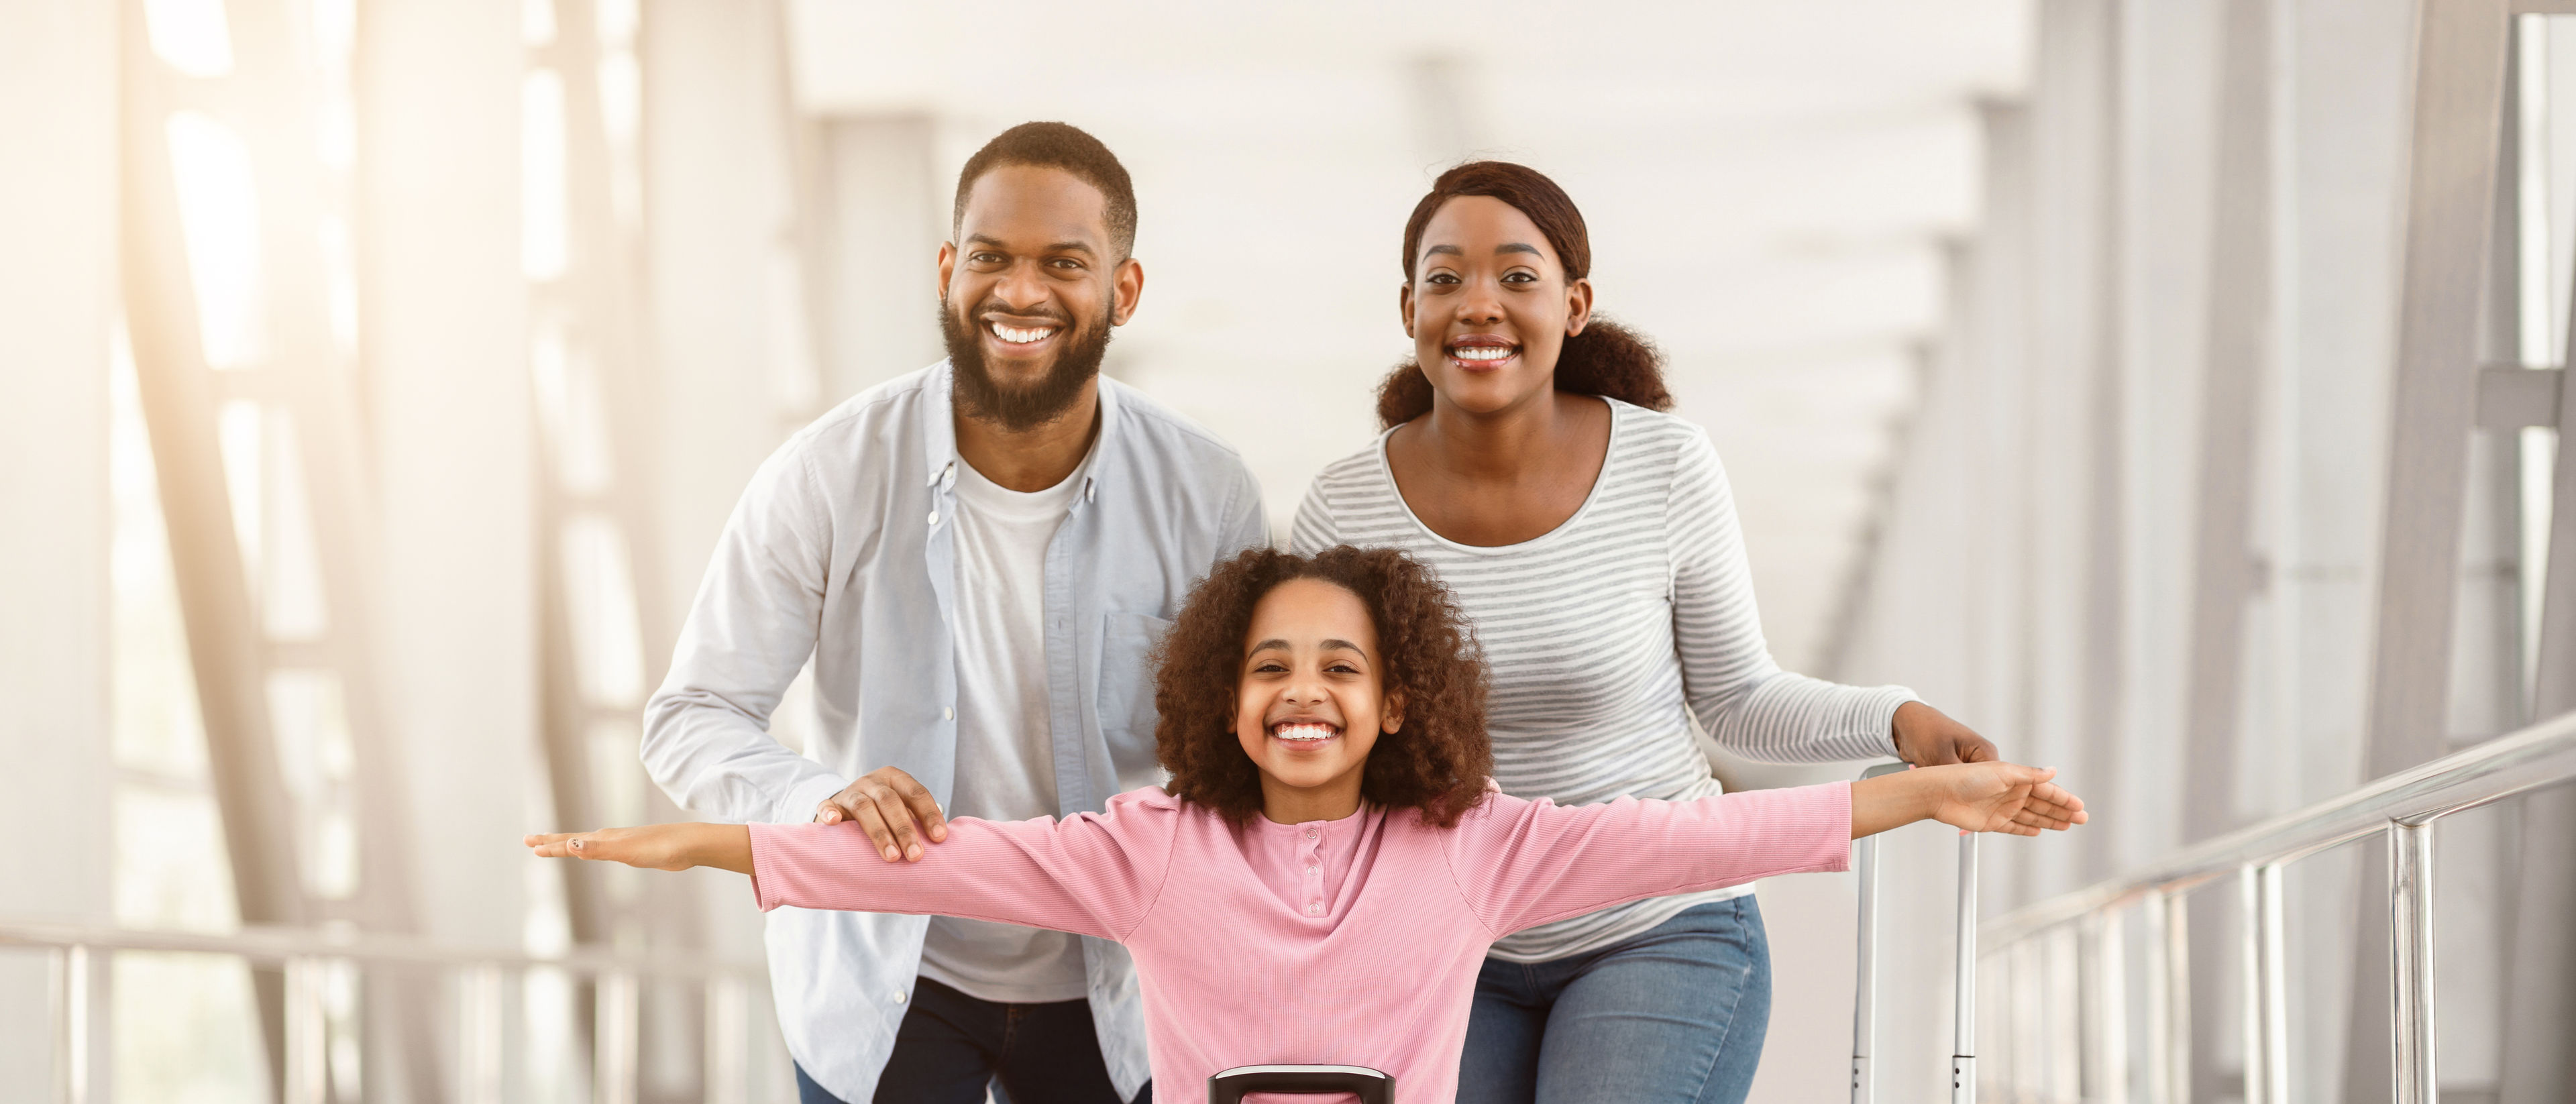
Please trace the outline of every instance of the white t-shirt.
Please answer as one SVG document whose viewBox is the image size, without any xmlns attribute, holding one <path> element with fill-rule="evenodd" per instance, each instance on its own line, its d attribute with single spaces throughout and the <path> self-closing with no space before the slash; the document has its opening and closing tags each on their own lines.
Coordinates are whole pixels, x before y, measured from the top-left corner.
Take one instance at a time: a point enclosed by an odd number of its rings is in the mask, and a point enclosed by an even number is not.
<svg viewBox="0 0 2576 1104">
<path fill-rule="evenodd" d="M 996 484 L 960 459 L 956 489 L 956 595 L 953 629 L 957 670 L 957 762 L 948 815 L 1016 821 L 1058 813 L 1042 620 L 1045 554 L 1081 485 L 1088 460 L 1054 487 L 1026 494 Z M 924 946 L 920 974 L 986 1001 L 1032 1003 L 1082 999 L 1089 994 L 1079 938 L 1066 933 L 952 917 L 932 917 Z"/>
</svg>

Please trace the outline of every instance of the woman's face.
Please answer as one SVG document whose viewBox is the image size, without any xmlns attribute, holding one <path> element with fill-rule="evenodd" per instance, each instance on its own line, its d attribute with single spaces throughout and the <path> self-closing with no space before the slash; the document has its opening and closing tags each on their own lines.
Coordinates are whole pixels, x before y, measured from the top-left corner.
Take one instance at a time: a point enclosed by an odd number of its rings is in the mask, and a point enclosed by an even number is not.
<svg viewBox="0 0 2576 1104">
<path fill-rule="evenodd" d="M 1243 749 L 1264 774 L 1265 789 L 1277 784 L 1300 790 L 1357 788 L 1367 756 L 1380 732 L 1394 732 L 1401 723 L 1401 702 L 1384 697 L 1381 663 L 1372 618 L 1359 598 L 1339 584 L 1303 577 L 1279 584 L 1257 602 L 1245 640 L 1245 657 L 1238 684 L 1237 736 Z"/>
<path fill-rule="evenodd" d="M 1497 413 L 1548 395 L 1564 338 L 1580 332 L 1588 320 L 1592 294 L 1588 280 L 1569 280 L 1545 234 L 1519 209 L 1493 197 L 1469 196 L 1448 200 L 1428 220 L 1416 250 L 1414 281 L 1402 290 L 1401 305 L 1406 332 L 1416 341 L 1416 358 L 1438 396 L 1473 414 Z"/>
</svg>

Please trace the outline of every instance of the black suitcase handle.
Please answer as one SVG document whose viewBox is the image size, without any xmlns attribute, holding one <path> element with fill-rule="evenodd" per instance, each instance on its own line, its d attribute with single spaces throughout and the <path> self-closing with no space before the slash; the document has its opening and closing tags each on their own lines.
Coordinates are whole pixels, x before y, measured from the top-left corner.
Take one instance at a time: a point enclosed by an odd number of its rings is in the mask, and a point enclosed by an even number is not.
<svg viewBox="0 0 2576 1104">
<path fill-rule="evenodd" d="M 1363 1104 L 1393 1104 L 1394 1077 L 1377 1070 L 1364 1067 L 1337 1065 L 1261 1065 L 1230 1068 L 1208 1078 L 1208 1104 L 1239 1104 L 1245 1094 L 1254 1092 L 1308 1094 L 1325 1093 L 1348 1093 L 1356 1095 Z"/>
</svg>

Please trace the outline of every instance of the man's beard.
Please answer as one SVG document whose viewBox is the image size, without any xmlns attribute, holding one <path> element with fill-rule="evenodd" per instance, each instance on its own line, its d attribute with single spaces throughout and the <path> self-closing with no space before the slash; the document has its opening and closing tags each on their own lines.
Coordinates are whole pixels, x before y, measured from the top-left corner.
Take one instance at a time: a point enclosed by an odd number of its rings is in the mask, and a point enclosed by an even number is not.
<svg viewBox="0 0 2576 1104">
<path fill-rule="evenodd" d="M 982 324 L 978 321 L 971 330 L 942 299 L 939 309 L 941 330 L 953 371 L 953 400 L 966 415 L 994 423 L 1009 432 L 1023 432 L 1062 418 L 1079 398 L 1085 385 L 1096 378 L 1113 330 L 1106 309 L 1094 326 L 1078 330 L 1062 323 L 1065 345 L 1044 377 L 1027 387 L 1005 387 L 994 379 L 981 349 Z"/>
</svg>

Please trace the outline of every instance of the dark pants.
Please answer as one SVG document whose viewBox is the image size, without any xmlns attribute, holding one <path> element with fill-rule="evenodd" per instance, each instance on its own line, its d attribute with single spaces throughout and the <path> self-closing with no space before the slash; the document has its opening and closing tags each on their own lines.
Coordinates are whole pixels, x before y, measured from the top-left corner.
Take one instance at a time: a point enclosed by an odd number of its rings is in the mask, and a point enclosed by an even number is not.
<svg viewBox="0 0 2576 1104">
<path fill-rule="evenodd" d="M 877 1104 L 983 1104 L 990 1089 L 995 1100 L 1014 1104 L 1121 1104 L 1105 1067 L 1087 1000 L 1014 1005 L 981 1000 L 926 978 L 919 978 L 887 1066 L 880 1076 L 874 1099 Z M 800 1067 L 796 1072 L 801 1104 L 847 1104 L 811 1081 Z M 1140 1089 L 1135 1104 L 1151 1104 L 1151 1083 Z"/>
</svg>

